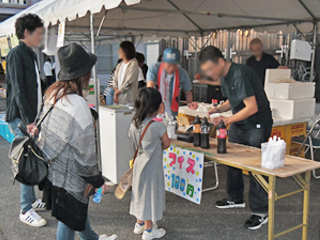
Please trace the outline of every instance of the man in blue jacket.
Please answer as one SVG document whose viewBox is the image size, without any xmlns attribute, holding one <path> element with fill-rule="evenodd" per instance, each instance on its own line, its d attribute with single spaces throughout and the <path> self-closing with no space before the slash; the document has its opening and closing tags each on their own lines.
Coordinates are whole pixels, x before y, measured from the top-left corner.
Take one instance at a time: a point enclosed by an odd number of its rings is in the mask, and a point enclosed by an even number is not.
<svg viewBox="0 0 320 240">
<path fill-rule="evenodd" d="M 10 130 L 16 137 L 24 136 L 18 127 L 21 124 L 27 127 L 28 132 L 31 132 L 35 126 L 36 115 L 40 112 L 42 104 L 42 92 L 40 75 L 36 55 L 32 49 L 39 46 L 42 40 L 43 30 L 43 22 L 37 15 L 29 14 L 18 18 L 15 24 L 16 34 L 19 40 L 19 45 L 10 51 L 7 57 L 6 77 L 7 89 L 7 102 L 6 117 Z M 40 199 L 36 199 L 34 187 L 21 184 L 21 209 L 19 217 L 22 222 L 34 227 L 40 227 L 45 225 L 46 221 L 35 212 L 35 210 L 44 209 L 45 205 Z"/>
</svg>

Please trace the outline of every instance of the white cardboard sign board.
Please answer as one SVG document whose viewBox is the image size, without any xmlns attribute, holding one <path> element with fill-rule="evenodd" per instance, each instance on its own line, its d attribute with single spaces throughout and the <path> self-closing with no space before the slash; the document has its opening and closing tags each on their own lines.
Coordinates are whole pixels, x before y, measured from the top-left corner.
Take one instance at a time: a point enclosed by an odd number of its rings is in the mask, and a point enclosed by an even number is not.
<svg viewBox="0 0 320 240">
<path fill-rule="evenodd" d="M 204 154 L 183 149 L 176 147 L 170 147 L 164 151 L 163 156 L 163 163 L 165 178 L 165 185 L 166 191 L 171 192 L 179 196 L 197 204 L 200 204 L 201 200 L 202 192 L 203 170 Z"/>
<path fill-rule="evenodd" d="M 65 21 L 61 22 L 59 25 L 58 32 L 57 47 L 61 47 L 64 46 L 64 42 L 65 30 Z"/>
</svg>

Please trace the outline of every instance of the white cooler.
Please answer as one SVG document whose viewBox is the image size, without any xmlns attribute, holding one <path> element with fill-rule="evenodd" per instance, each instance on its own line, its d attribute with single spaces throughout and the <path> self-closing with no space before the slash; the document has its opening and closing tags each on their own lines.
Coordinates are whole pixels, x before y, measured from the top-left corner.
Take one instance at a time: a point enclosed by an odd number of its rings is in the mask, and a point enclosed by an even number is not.
<svg viewBox="0 0 320 240">
<path fill-rule="evenodd" d="M 277 118 L 289 119 L 304 118 L 313 117 L 315 113 L 315 102 L 316 104 L 315 98 L 309 98 L 305 99 L 286 100 L 278 99 L 269 99 L 270 102 L 270 106 L 273 112 L 273 116 Z"/>
<path fill-rule="evenodd" d="M 291 71 L 290 69 L 267 69 L 266 71 L 265 86 L 265 90 L 267 95 L 269 99 L 287 99 L 285 100 L 313 98 L 315 94 L 315 82 L 307 82 L 285 83 L 277 83 L 278 81 L 286 79 L 290 79 Z"/>
</svg>

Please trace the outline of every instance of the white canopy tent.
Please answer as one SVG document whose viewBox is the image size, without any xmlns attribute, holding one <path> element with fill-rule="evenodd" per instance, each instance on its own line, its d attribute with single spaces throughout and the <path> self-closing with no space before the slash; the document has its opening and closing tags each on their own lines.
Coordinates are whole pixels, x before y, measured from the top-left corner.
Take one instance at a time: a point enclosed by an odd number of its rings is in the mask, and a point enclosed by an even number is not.
<svg viewBox="0 0 320 240">
<path fill-rule="evenodd" d="M 43 19 L 46 26 L 55 26 L 59 23 L 66 20 L 66 32 L 77 34 L 90 35 L 93 54 L 95 50 L 95 38 L 101 34 L 141 36 L 152 36 L 163 37 L 167 36 L 178 37 L 204 36 L 216 30 L 226 30 L 249 29 L 253 28 L 258 31 L 278 32 L 280 29 L 284 32 L 292 32 L 297 29 L 301 32 L 317 31 L 317 24 L 320 18 L 320 0 L 205 0 L 82 0 L 44 0 L 12 17 L 0 24 L 0 36 L 9 36 L 14 34 L 14 25 L 16 18 L 26 13 L 35 13 Z M 96 106 L 98 112 L 99 102 L 98 93 L 96 96 Z M 96 71 L 94 67 L 93 76 L 96 82 Z M 95 91 L 99 92 L 98 85 L 95 83 Z M 99 140 L 99 123 L 98 128 L 98 142 Z M 314 36 L 314 44 L 316 39 Z"/>
<path fill-rule="evenodd" d="M 316 0 L 228 0 L 221 1 L 217 0 L 109 0 L 44 0 L 32 6 L 0 24 L 0 36 L 6 35 L 10 35 L 14 33 L 14 23 L 17 17 L 28 12 L 38 14 L 44 21 L 46 26 L 55 25 L 60 21 L 68 20 L 66 31 L 71 31 L 75 33 L 89 33 L 89 29 L 90 13 L 95 15 L 95 27 L 97 28 L 101 25 L 102 32 L 111 34 L 115 33 L 121 35 L 156 35 L 160 37 L 164 36 L 181 37 L 199 36 L 206 35 L 213 31 L 224 29 L 231 30 L 255 28 L 258 31 L 266 30 L 270 32 L 276 32 L 280 30 L 284 32 L 293 32 L 296 26 L 303 32 L 310 32 L 313 28 L 313 22 L 317 21 L 320 17 L 320 2 Z"/>
</svg>

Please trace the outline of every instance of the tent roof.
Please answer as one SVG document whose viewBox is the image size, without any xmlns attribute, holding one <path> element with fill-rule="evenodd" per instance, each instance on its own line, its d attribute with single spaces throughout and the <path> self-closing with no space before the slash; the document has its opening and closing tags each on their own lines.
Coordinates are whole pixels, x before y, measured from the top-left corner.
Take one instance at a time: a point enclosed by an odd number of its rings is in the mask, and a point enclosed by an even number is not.
<svg viewBox="0 0 320 240">
<path fill-rule="evenodd" d="M 8 35 L 12 34 L 14 30 L 13 26 L 16 18 L 22 14 L 29 12 L 37 13 L 44 21 L 46 26 L 50 25 L 54 25 L 66 19 L 70 20 L 66 25 L 67 31 L 71 31 L 75 33 L 84 33 L 89 32 L 89 12 L 95 14 L 95 26 L 98 28 L 105 14 L 106 16 L 102 26 L 102 32 L 107 34 L 138 35 L 143 34 L 147 36 L 155 35 L 159 36 L 185 37 L 206 35 L 212 31 L 224 29 L 235 30 L 240 28 L 244 29 L 254 28 L 258 31 L 266 30 L 270 32 L 276 32 L 280 30 L 284 32 L 293 32 L 295 29 L 294 24 L 303 32 L 308 32 L 312 30 L 312 22 L 317 21 L 320 17 L 320 0 L 223 0 L 131 0 L 57 0 L 45 0 L 27 9 L 0 24 L 0 35 Z"/>
</svg>

